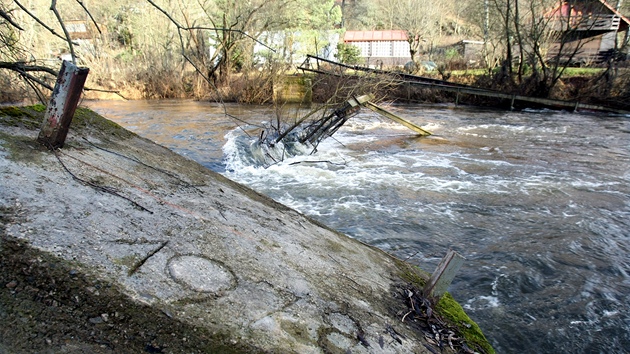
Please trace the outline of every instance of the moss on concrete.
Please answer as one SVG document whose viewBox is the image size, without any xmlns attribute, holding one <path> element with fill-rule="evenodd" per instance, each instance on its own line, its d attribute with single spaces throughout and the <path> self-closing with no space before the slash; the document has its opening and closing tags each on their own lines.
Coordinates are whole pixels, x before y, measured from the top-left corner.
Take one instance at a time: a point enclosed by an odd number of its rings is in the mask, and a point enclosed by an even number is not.
<svg viewBox="0 0 630 354">
<path fill-rule="evenodd" d="M 0 114 L 5 115 L 7 115 L 13 117 L 19 117 L 23 115 L 24 113 L 23 111 L 16 107 L 10 106 L 8 107 L 4 107 L 0 108 Z"/>
<path fill-rule="evenodd" d="M 28 107 L 0 107 L 0 124 L 7 126 L 24 127 L 30 130 L 34 130 L 40 128 L 44 114 Z"/>
<path fill-rule="evenodd" d="M 398 275 L 403 280 L 415 286 L 419 289 L 423 288 L 430 276 L 430 274 L 422 270 L 418 267 L 410 265 L 410 264 L 400 260 L 396 259 L 395 261 L 397 266 L 400 271 Z"/>
<path fill-rule="evenodd" d="M 40 164 L 44 155 L 41 153 L 47 150 L 33 139 L 26 138 L 22 136 L 13 136 L 0 132 L 0 145 L 6 153 L 6 158 L 14 161 L 18 161 L 29 164 L 29 163 Z"/>
<path fill-rule="evenodd" d="M 112 135 L 119 138 L 126 139 L 137 136 L 135 133 L 127 130 L 113 121 L 104 118 L 88 108 L 78 107 L 75 112 L 72 122 L 71 128 L 80 131 L 87 129 L 92 133 L 97 133 L 103 135 Z"/>
<path fill-rule="evenodd" d="M 472 348 L 477 350 L 481 349 L 486 353 L 491 354 L 496 353 L 477 324 L 472 320 L 468 316 L 460 305 L 449 293 L 445 293 L 441 298 L 436 308 L 439 314 L 453 325 L 457 327 L 466 340 L 468 344 L 479 348 Z"/>
<path fill-rule="evenodd" d="M 80 133 L 86 130 L 93 134 L 104 136 L 111 135 L 124 139 L 136 136 L 136 134 L 125 129 L 116 123 L 101 116 L 88 108 L 78 107 L 75 112 L 71 125 L 71 130 Z M 41 129 L 40 128 L 44 118 L 46 107 L 40 104 L 31 106 L 19 107 L 12 106 L 6 107 L 0 107 L 0 123 L 7 126 L 24 127 L 31 130 Z"/>
<path fill-rule="evenodd" d="M 35 105 L 27 107 L 37 112 L 44 112 L 46 110 L 46 106 L 42 104 L 35 104 Z"/>
<path fill-rule="evenodd" d="M 435 309 L 437 314 L 452 326 L 458 329 L 461 335 L 465 338 L 466 342 L 476 350 L 484 353 L 491 354 L 496 353 L 483 334 L 480 328 L 465 312 L 459 303 L 458 304 L 448 292 L 440 300 Z M 400 278 L 411 284 L 417 289 L 422 289 L 430 277 L 430 274 L 425 272 L 419 268 L 402 261 L 396 260 L 398 266 Z"/>
</svg>

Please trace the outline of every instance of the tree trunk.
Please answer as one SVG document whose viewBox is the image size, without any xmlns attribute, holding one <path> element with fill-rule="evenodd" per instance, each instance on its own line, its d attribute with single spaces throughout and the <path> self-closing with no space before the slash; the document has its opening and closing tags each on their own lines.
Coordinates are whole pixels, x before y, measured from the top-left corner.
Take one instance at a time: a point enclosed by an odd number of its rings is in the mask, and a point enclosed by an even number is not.
<svg viewBox="0 0 630 354">
<path fill-rule="evenodd" d="M 418 37 L 409 33 L 408 34 L 408 40 L 410 47 L 410 53 L 411 61 L 416 64 L 417 64 L 417 56 L 419 52 L 420 43 Z"/>
<path fill-rule="evenodd" d="M 486 67 L 490 70 L 490 65 L 488 49 L 489 33 L 489 0 L 484 0 L 484 38 L 483 55 Z"/>
<path fill-rule="evenodd" d="M 224 85 L 228 81 L 228 77 L 230 69 L 230 47 L 232 46 L 231 41 L 232 31 L 221 31 L 221 57 L 217 66 L 218 76 L 217 78 L 220 85 Z M 227 20 L 225 14 L 223 16 L 223 28 L 228 28 Z"/>
<path fill-rule="evenodd" d="M 512 60 L 511 34 L 510 27 L 510 7 L 511 3 L 510 0 L 507 0 L 505 19 L 505 25 L 506 47 L 506 61 L 508 76 L 511 81 L 513 73 Z"/>
<path fill-rule="evenodd" d="M 524 60 L 524 45 L 523 41 L 520 27 L 519 6 L 518 0 L 514 0 L 515 2 L 515 7 L 514 24 L 517 41 L 519 48 L 519 54 L 518 73 L 517 71 L 518 79 L 518 84 L 522 83 L 523 70 Z"/>
</svg>

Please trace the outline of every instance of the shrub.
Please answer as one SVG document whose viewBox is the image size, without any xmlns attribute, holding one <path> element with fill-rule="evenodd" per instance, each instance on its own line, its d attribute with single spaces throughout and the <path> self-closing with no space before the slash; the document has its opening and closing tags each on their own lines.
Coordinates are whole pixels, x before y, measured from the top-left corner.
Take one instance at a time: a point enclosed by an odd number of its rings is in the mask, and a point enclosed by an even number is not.
<svg viewBox="0 0 630 354">
<path fill-rule="evenodd" d="M 335 56 L 339 62 L 347 64 L 352 65 L 358 64 L 360 62 L 360 58 L 361 52 L 359 48 L 351 44 L 339 43 L 337 46 L 337 53 Z"/>
</svg>

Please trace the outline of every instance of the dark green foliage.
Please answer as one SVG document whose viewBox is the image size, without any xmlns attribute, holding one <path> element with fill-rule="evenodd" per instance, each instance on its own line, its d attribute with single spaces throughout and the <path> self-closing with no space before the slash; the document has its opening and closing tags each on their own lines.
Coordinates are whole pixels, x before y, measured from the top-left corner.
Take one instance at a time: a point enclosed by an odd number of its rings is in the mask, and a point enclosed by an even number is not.
<svg viewBox="0 0 630 354">
<path fill-rule="evenodd" d="M 337 46 L 337 53 L 335 56 L 339 62 L 346 64 L 353 65 L 358 64 L 360 60 L 360 56 L 361 52 L 359 48 L 351 44 L 339 43 Z"/>
</svg>

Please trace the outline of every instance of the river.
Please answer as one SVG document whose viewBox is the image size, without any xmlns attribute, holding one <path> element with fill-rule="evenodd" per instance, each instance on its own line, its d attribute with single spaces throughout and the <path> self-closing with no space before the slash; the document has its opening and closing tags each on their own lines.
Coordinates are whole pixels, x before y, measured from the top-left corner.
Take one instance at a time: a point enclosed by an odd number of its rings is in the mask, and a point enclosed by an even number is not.
<svg viewBox="0 0 630 354">
<path fill-rule="evenodd" d="M 89 107 L 127 128 L 273 198 L 355 238 L 378 247 L 431 272 L 450 248 L 467 258 L 449 290 L 478 323 L 498 353 L 630 353 L 630 117 L 547 111 L 510 112 L 445 106 L 393 105 L 387 108 L 434 133 L 431 137 L 416 137 L 408 130 L 363 109 L 332 137 L 319 145 L 316 154 L 288 157 L 279 163 L 262 166 L 253 162 L 245 134 L 252 127 L 226 116 L 226 112 L 254 126 L 281 116 L 292 120 L 304 113 L 294 109 L 236 105 L 221 106 L 213 103 L 188 101 L 145 101 L 113 102 L 87 102 Z"/>
</svg>

